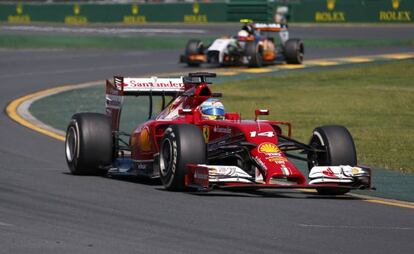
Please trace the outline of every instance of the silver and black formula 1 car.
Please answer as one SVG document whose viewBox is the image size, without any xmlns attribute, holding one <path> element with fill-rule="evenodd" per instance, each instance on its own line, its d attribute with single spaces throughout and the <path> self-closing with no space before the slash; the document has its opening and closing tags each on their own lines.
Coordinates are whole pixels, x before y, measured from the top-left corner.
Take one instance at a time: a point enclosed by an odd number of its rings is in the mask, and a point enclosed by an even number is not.
<svg viewBox="0 0 414 254">
<path fill-rule="evenodd" d="M 289 39 L 288 26 L 285 24 L 272 23 L 268 24 L 262 23 L 253 23 L 249 20 L 241 20 L 245 23 L 236 36 L 218 38 L 209 46 L 205 48 L 202 41 L 198 39 L 192 39 L 187 43 L 184 54 L 180 56 L 180 62 L 185 63 L 189 66 L 199 66 L 203 63 L 209 63 L 219 65 L 246 65 L 252 67 L 259 67 L 266 64 L 271 64 L 279 62 L 285 62 L 289 64 L 302 64 L 304 56 L 304 43 L 299 39 Z"/>
</svg>

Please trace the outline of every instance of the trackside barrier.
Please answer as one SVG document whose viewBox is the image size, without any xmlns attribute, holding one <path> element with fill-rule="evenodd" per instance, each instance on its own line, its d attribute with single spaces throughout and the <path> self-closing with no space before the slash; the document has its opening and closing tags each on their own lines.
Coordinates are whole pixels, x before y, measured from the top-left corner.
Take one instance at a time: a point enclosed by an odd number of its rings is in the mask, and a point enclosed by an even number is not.
<svg viewBox="0 0 414 254">
<path fill-rule="evenodd" d="M 290 5 L 290 21 L 295 22 L 340 23 L 344 22 L 377 23 L 402 23 L 413 22 L 414 6 L 414 0 L 301 0 L 291 4 Z"/>
<path fill-rule="evenodd" d="M 277 7 L 284 6 L 289 7 L 289 22 L 324 23 L 346 23 L 350 22 L 377 23 L 413 23 L 414 0 L 251 0 L 253 1 L 232 0 L 223 2 L 181 3 L 155 3 L 121 4 L 74 3 L 49 3 L 45 4 L 25 2 L 15 3 L 0 3 L 0 22 L 17 23 L 44 22 L 60 22 L 75 25 L 91 23 L 113 23 L 136 24 L 151 22 L 172 22 L 195 23 L 220 22 L 236 22 L 243 18 L 251 19 L 255 21 L 264 22 L 272 21 Z"/>
<path fill-rule="evenodd" d="M 154 4 L 106 4 L 72 3 L 41 4 L 29 3 L 7 4 L 0 4 L 0 21 L 12 23 L 51 22 L 62 22 L 73 25 L 92 23 L 115 23 L 136 24 L 150 22 L 174 22 L 195 23 L 218 22 L 226 22 L 227 6 L 224 2 L 222 3 L 196 3 L 192 4 L 184 3 Z"/>
</svg>

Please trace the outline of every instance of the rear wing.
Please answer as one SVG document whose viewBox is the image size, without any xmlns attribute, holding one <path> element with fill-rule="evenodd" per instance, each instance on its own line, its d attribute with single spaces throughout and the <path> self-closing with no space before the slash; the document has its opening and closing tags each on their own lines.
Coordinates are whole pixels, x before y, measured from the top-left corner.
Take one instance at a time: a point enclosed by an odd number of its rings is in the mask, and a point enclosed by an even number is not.
<svg viewBox="0 0 414 254">
<path fill-rule="evenodd" d="M 255 23 L 254 26 L 255 29 L 259 31 L 268 32 L 278 32 L 283 30 L 287 30 L 287 26 L 286 24 L 274 23 Z"/>
<path fill-rule="evenodd" d="M 162 96 L 162 107 L 165 107 L 165 96 L 171 96 L 176 97 L 184 93 L 186 89 L 183 81 L 183 77 L 177 78 L 159 78 L 155 77 L 147 78 L 135 78 L 115 76 L 113 82 L 109 80 L 106 81 L 106 114 L 110 117 L 112 124 L 112 131 L 118 131 L 119 129 L 120 119 L 124 96 L 150 96 L 149 117 L 152 115 L 152 96 Z"/>
<path fill-rule="evenodd" d="M 207 84 L 207 78 L 212 78 L 216 77 L 216 73 L 199 72 L 194 73 L 189 73 L 188 77 L 172 78 L 159 78 L 155 77 L 145 78 L 134 78 L 118 76 L 114 76 L 113 83 L 109 80 L 106 81 L 106 113 L 111 119 L 113 131 L 119 131 L 120 118 L 121 114 L 124 96 L 149 96 L 149 106 L 148 119 L 152 118 L 153 108 L 153 96 L 161 96 L 162 100 L 161 108 L 164 109 L 166 106 L 166 96 L 170 96 L 172 97 L 171 101 L 167 103 L 167 106 L 175 99 L 179 96 L 192 96 L 196 92 L 195 88 L 201 84 Z M 213 94 L 208 88 L 204 87 L 204 89 L 200 88 L 197 93 L 207 90 L 207 94 L 203 94 L 206 95 L 216 97 L 221 97 L 221 94 L 215 93 Z"/>
<path fill-rule="evenodd" d="M 114 85 L 116 89 L 122 91 L 123 95 L 175 95 L 178 93 L 183 93 L 185 90 L 184 82 L 183 81 L 183 77 L 177 78 L 159 78 L 155 77 L 147 78 L 135 78 L 115 76 L 114 79 Z"/>
</svg>

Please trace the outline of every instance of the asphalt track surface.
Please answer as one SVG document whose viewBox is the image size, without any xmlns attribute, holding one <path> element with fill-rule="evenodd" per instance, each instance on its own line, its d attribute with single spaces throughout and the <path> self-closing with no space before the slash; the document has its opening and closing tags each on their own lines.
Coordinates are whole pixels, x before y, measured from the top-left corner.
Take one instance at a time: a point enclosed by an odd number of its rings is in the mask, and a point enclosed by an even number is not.
<svg viewBox="0 0 414 254">
<path fill-rule="evenodd" d="M 138 75 L 181 71 L 185 73 L 192 70 L 176 63 L 178 50 L 141 51 L 25 50 L 0 50 L 0 106 L 2 110 L 0 123 L 0 253 L 354 253 L 411 253 L 413 247 L 414 215 L 412 209 L 372 203 L 350 197 L 341 198 L 321 197 L 312 194 L 288 193 L 277 191 L 244 194 L 228 192 L 215 192 L 203 194 L 166 192 L 157 182 L 107 179 L 103 177 L 73 176 L 69 174 L 64 157 L 64 143 L 23 127 L 9 119 L 4 112 L 7 103 L 13 99 L 32 92 L 60 85 L 99 80 L 115 75 Z M 314 56 L 309 52 L 308 58 L 343 54 L 342 56 L 371 54 L 362 49 L 344 50 L 340 52 L 320 51 L 318 56 Z M 405 51 L 404 48 L 378 48 L 372 54 Z"/>
</svg>

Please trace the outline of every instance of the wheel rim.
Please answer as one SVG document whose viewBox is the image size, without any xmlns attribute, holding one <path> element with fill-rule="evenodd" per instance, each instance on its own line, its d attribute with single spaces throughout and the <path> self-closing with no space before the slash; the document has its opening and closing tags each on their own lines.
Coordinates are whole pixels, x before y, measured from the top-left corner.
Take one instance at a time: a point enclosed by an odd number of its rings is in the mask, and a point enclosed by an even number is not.
<svg viewBox="0 0 414 254">
<path fill-rule="evenodd" d="M 328 161 L 328 154 L 327 152 L 325 153 L 318 152 L 312 155 L 310 159 L 313 166 L 324 166 L 325 164 L 329 164 Z M 311 146 L 313 147 L 320 148 L 325 147 L 326 149 L 326 144 L 325 144 L 323 139 L 320 133 L 315 131 L 310 143 Z"/>
<path fill-rule="evenodd" d="M 74 127 L 70 127 L 67 133 L 66 140 L 66 150 L 65 148 L 66 153 L 66 157 L 69 162 L 72 162 L 76 156 L 77 147 L 77 143 L 78 139 L 77 133 Z"/>
<path fill-rule="evenodd" d="M 167 175 L 168 173 L 169 166 L 171 165 L 172 159 L 172 145 L 170 140 L 168 139 L 164 140 L 164 141 L 162 145 L 162 148 L 160 152 L 160 170 L 162 175 Z"/>
<path fill-rule="evenodd" d="M 304 54 L 304 48 L 302 44 L 299 46 L 298 55 L 298 62 L 301 63 L 303 62 Z"/>
</svg>

